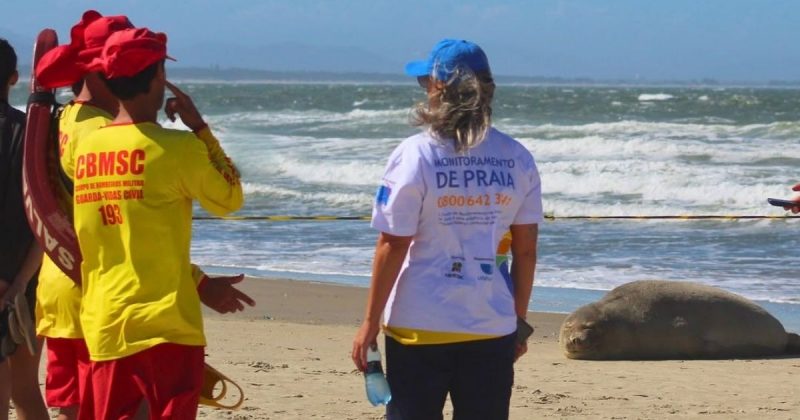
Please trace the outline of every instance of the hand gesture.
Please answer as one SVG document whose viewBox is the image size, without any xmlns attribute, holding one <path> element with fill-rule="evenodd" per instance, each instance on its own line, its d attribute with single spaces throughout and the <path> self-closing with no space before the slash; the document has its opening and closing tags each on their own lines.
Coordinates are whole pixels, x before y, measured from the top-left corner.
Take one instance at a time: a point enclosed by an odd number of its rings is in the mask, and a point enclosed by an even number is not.
<svg viewBox="0 0 800 420">
<path fill-rule="evenodd" d="M 251 297 L 232 286 L 242 281 L 245 275 L 241 274 L 236 276 L 218 276 L 216 277 L 206 276 L 198 291 L 202 303 L 219 313 L 230 313 L 244 310 L 244 302 L 250 306 L 255 306 L 255 302 Z"/>
<path fill-rule="evenodd" d="M 164 110 L 169 120 L 175 122 L 177 113 L 183 123 L 193 131 L 198 131 L 207 125 L 190 97 L 177 87 L 168 81 L 166 81 L 166 86 L 175 96 L 166 100 Z"/>
</svg>

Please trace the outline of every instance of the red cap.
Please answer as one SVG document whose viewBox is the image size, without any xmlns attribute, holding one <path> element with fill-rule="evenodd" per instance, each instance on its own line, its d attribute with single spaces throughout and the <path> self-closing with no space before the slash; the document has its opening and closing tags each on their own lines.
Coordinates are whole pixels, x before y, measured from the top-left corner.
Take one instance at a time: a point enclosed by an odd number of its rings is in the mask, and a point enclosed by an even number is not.
<svg viewBox="0 0 800 420">
<path fill-rule="evenodd" d="M 82 16 L 79 22 L 71 28 L 70 34 L 71 38 L 71 45 L 78 50 L 82 49 L 84 45 L 84 33 L 87 26 L 103 16 L 100 13 L 94 10 L 87 10 Z"/>
<path fill-rule="evenodd" d="M 38 83 L 47 88 L 54 88 L 71 85 L 82 79 L 89 70 L 87 66 L 92 60 L 98 57 L 107 38 L 114 32 L 134 27 L 126 16 L 115 16 L 103 17 L 97 12 L 93 10 L 87 10 L 82 16 L 80 21 L 71 28 L 71 44 L 59 46 L 42 56 L 36 66 L 36 78 Z"/>
<path fill-rule="evenodd" d="M 35 70 L 35 75 L 37 83 L 45 88 L 52 89 L 65 86 L 70 86 L 83 78 L 85 74 L 85 68 L 78 63 L 78 57 L 77 50 L 68 45 L 61 45 L 49 51 L 38 60 Z"/>
<path fill-rule="evenodd" d="M 84 43 L 78 55 L 84 65 L 85 65 L 101 55 L 104 44 L 111 34 L 121 30 L 135 28 L 126 16 L 108 16 L 97 19 L 86 26 L 83 32 L 83 39 Z"/>
<path fill-rule="evenodd" d="M 173 59 L 167 55 L 167 36 L 163 33 L 155 33 L 146 28 L 139 28 L 135 29 L 127 29 L 113 33 L 105 43 L 101 55 L 90 63 L 89 67 L 91 71 L 101 70 L 107 78 L 112 79 L 122 77 L 130 77 L 139 73 L 150 65 L 166 58 Z"/>
</svg>

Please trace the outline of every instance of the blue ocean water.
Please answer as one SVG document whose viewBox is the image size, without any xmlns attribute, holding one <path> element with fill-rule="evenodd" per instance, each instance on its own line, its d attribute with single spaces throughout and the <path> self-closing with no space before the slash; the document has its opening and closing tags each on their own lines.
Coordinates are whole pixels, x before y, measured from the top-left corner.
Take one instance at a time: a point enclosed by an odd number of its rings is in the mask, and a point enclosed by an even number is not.
<svg viewBox="0 0 800 420">
<path fill-rule="evenodd" d="M 790 187 L 800 180 L 800 91 L 779 89 L 594 86 L 577 87 L 505 85 L 497 88 L 494 111 L 494 126 L 520 140 L 534 154 L 542 176 L 545 212 L 556 217 L 540 226 L 539 258 L 531 309 L 567 313 L 623 283 L 644 278 L 696 281 L 737 292 L 768 307 L 790 330 L 800 331 L 800 277 L 795 270 L 800 256 L 800 223 L 797 219 L 683 221 L 559 219 L 564 216 L 755 215 L 783 216 L 784 210 L 767 205 L 766 197 L 791 197 Z M 178 81 L 194 100 L 243 174 L 247 203 L 239 215 L 299 215 L 368 216 L 385 162 L 393 147 L 417 130 L 409 124 L 409 108 L 424 95 L 416 85 L 337 83 L 254 83 Z M 248 273 L 367 286 L 376 234 L 366 221 L 198 221 L 194 223 L 193 260 L 212 272 L 244 271 Z M 12 103 L 21 106 L 25 100 L 20 88 L 12 92 Z"/>
</svg>

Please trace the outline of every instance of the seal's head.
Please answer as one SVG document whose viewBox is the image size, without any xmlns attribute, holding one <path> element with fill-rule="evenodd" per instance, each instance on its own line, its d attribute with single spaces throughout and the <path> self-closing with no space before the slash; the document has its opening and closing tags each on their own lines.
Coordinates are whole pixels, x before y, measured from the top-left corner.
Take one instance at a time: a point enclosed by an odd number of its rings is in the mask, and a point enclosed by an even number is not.
<svg viewBox="0 0 800 420">
<path fill-rule="evenodd" d="M 590 352 L 596 343 L 593 340 L 600 336 L 596 332 L 596 320 L 599 310 L 593 305 L 587 305 L 577 310 L 566 318 L 561 327 L 559 339 L 560 344 L 565 353 L 568 358 L 581 358 L 582 354 Z"/>
<path fill-rule="evenodd" d="M 573 359 L 600 359 L 613 358 L 616 353 L 623 351 L 625 346 L 620 344 L 629 341 L 630 329 L 607 315 L 600 305 L 593 303 L 580 308 L 566 318 L 561 327 L 559 341 L 562 349 L 567 357 Z"/>
</svg>

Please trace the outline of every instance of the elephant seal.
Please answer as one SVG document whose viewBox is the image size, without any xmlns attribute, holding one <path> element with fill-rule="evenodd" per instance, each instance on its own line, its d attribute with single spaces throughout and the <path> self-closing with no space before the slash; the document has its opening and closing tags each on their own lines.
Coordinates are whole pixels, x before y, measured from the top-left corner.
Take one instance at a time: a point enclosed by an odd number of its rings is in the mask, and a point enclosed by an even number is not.
<svg viewBox="0 0 800 420">
<path fill-rule="evenodd" d="M 559 343 L 567 358 L 596 360 L 675 359 L 709 359 L 763 357 L 800 352 L 800 336 L 786 332 L 781 323 L 761 307 L 742 297 L 718 288 L 689 282 L 648 280 L 628 283 L 614 289 L 598 301 L 579 308 L 565 319 L 561 327 Z"/>
</svg>

